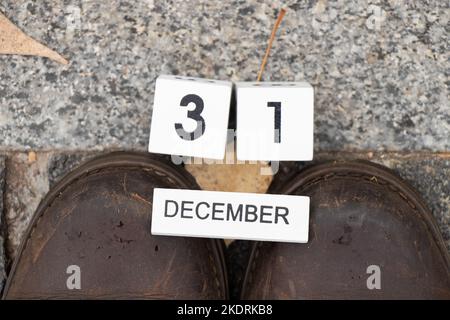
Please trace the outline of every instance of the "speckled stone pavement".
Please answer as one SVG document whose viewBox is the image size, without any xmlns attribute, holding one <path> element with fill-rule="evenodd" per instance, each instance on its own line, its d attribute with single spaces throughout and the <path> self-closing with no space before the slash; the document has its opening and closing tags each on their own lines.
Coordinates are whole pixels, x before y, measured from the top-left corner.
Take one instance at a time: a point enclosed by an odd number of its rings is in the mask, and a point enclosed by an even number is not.
<svg viewBox="0 0 450 320">
<path fill-rule="evenodd" d="M 45 1 L 2 0 L 0 10 L 23 30 L 36 39 L 40 40 L 71 61 L 67 68 L 41 58 L 5 57 L 0 58 L 1 77 L 0 82 L 0 133 L 2 137 L 2 148 L 78 149 L 116 147 L 146 148 L 155 78 L 163 73 L 237 80 L 254 80 L 277 12 L 283 2 L 288 11 L 275 43 L 264 76 L 265 80 L 306 80 L 315 86 L 316 128 L 316 150 L 385 150 L 397 151 L 428 150 L 439 151 L 450 150 L 448 96 L 448 40 L 449 4 L 445 1 L 399 1 L 243 1 L 75 1 Z"/>
<path fill-rule="evenodd" d="M 29 35 L 57 51 L 71 62 L 67 67 L 42 58 L 0 55 L 0 210 L 0 291 L 4 273 L 4 264 L 11 261 L 34 210 L 51 185 L 73 166 L 98 153 L 113 150 L 145 150 L 148 138 L 155 78 L 162 73 L 196 76 L 228 80 L 255 80 L 277 11 L 283 6 L 288 10 L 275 41 L 263 80 L 308 81 L 315 87 L 315 138 L 316 160 L 342 158 L 367 158 L 391 167 L 420 191 L 432 210 L 450 247 L 450 134 L 449 77 L 450 62 L 449 35 L 450 6 L 447 1 L 375 1 L 357 0 L 335 1 L 271 1 L 267 0 L 229 1 L 131 1 L 45 0 L 39 1 L 1 0 L 0 11 Z M 28 151 L 36 152 L 37 160 L 29 162 Z M 8 259 L 2 257 L 5 246 Z"/>
</svg>

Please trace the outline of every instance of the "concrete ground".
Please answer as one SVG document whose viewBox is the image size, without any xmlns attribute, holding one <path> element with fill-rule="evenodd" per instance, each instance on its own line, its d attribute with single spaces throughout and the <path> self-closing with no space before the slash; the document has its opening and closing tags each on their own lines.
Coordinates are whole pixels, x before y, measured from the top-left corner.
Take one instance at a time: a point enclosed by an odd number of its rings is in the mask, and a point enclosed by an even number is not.
<svg viewBox="0 0 450 320">
<path fill-rule="evenodd" d="M 67 67 L 39 57 L 0 56 L 0 213 L 0 291 L 6 275 L 6 267 L 13 258 L 33 212 L 50 187 L 64 174 L 79 163 L 97 154 L 114 150 L 145 150 L 148 138 L 155 79 L 160 74 L 177 74 L 229 80 L 254 80 L 279 8 L 288 8 L 272 51 L 263 80 L 311 82 L 315 89 L 315 160 L 364 158 L 386 165 L 408 181 L 422 194 L 432 211 L 450 248 L 450 131 L 449 81 L 450 57 L 448 34 L 450 5 L 445 1 L 370 1 L 366 0 L 314 1 L 215 1 L 201 0 L 193 1 L 122 0 L 100 1 L 78 0 L 2 0 L 0 11 L 29 35 L 62 54 L 70 63 Z M 239 242 L 229 252 L 235 256 L 245 256 L 247 244 Z M 231 266 L 237 284 L 243 264 Z"/>
</svg>

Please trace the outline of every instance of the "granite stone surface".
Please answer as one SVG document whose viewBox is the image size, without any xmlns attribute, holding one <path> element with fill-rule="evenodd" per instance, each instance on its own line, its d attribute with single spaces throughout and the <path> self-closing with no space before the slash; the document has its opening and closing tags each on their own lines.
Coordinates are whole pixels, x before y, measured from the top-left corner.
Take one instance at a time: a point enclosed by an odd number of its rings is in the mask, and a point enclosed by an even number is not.
<svg viewBox="0 0 450 320">
<path fill-rule="evenodd" d="M 6 226 L 5 219 L 3 215 L 3 197 L 4 193 L 5 175 L 5 158 L 0 155 L 0 297 L 3 288 L 4 282 L 6 278 L 6 263 L 5 246 Z"/>
<path fill-rule="evenodd" d="M 160 74 L 177 74 L 230 80 L 255 80 L 271 29 L 280 8 L 284 6 L 287 12 L 273 47 L 263 79 L 278 81 L 306 80 L 315 87 L 315 149 L 323 151 L 348 150 L 371 150 L 410 151 L 419 150 L 450 151 L 449 66 L 449 2 L 436 0 L 426 1 L 370 1 L 366 0 L 312 1 L 275 0 L 223 1 L 199 0 L 195 1 L 119 0 L 104 1 L 74 0 L 1 0 L 0 10 L 26 33 L 60 53 L 70 61 L 69 67 L 36 57 L 0 56 L 0 148 L 7 150 L 45 149 L 80 150 L 118 148 L 145 150 L 147 144 L 155 79 Z"/>
</svg>

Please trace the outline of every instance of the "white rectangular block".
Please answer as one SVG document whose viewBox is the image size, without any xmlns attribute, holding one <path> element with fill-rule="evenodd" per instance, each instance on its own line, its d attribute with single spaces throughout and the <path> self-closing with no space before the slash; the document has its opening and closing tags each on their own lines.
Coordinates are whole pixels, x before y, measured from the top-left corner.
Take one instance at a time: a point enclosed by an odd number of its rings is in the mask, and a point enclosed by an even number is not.
<svg viewBox="0 0 450 320">
<path fill-rule="evenodd" d="M 171 189 L 155 188 L 153 198 L 153 207 L 151 227 L 151 234 L 156 235 L 197 237 L 234 239 L 304 243 L 308 243 L 309 217 L 309 197 L 302 196 L 242 193 L 192 190 Z"/>
<path fill-rule="evenodd" d="M 156 81 L 154 101 L 149 143 L 149 152 L 216 159 L 224 159 L 232 87 L 232 82 L 186 77 L 161 75 Z"/>
<path fill-rule="evenodd" d="M 237 160 L 256 160 L 309 161 L 313 159 L 314 93 L 311 85 L 304 82 L 237 82 L 236 86 L 237 114 Z"/>
</svg>

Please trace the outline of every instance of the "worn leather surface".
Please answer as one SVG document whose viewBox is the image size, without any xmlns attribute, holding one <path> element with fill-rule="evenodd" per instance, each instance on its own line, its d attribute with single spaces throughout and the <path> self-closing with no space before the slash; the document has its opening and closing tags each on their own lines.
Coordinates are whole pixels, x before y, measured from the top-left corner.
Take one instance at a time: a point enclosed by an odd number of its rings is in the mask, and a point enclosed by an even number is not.
<svg viewBox="0 0 450 320">
<path fill-rule="evenodd" d="M 119 298 L 158 299 L 225 299 L 227 291 L 222 248 L 216 240 L 155 236 L 150 235 L 153 188 L 158 187 L 197 189 L 196 185 L 186 172 L 146 155 L 134 154 L 114 154 L 94 161 L 77 170 L 59 184 L 42 203 L 11 272 L 4 296 L 9 299 L 24 298 L 75 298 L 102 299 Z M 69 265 L 78 265 L 81 270 L 81 290 L 68 290 L 66 284 L 67 277 L 66 270 Z"/>
<path fill-rule="evenodd" d="M 284 172 L 281 181 L 275 180 L 271 188 L 272 193 L 303 195 L 311 197 L 309 244 L 298 244 L 259 242 L 254 245 L 245 280 L 242 295 L 243 299 L 450 299 L 450 268 L 448 253 L 431 214 L 414 190 L 386 169 L 368 163 L 368 162 L 349 162 L 321 164 L 305 170 L 287 180 Z M 371 274 L 366 273 L 370 265 L 380 266 L 380 289 L 368 289 L 367 280 Z"/>
</svg>

